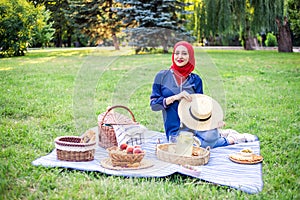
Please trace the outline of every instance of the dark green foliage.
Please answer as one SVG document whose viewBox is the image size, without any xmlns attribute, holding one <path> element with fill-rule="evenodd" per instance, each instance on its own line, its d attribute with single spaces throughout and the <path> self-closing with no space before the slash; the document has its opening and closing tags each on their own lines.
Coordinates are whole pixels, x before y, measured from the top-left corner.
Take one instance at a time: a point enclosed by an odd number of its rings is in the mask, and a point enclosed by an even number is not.
<svg viewBox="0 0 300 200">
<path fill-rule="evenodd" d="M 125 32 L 128 34 L 130 40 L 129 44 L 136 47 L 138 53 L 141 50 L 147 50 L 148 47 L 153 48 L 160 46 L 162 46 L 166 54 L 169 47 L 174 45 L 175 41 L 184 40 L 192 41 L 193 39 L 190 33 L 185 29 L 184 25 L 186 22 L 183 16 L 189 13 L 184 10 L 185 7 L 189 5 L 189 4 L 174 0 L 158 0 L 154 1 L 148 0 L 138 0 L 134 1 L 130 0 L 115 0 L 123 5 L 118 10 L 118 14 L 123 18 L 123 22 L 127 28 Z"/>
<path fill-rule="evenodd" d="M 56 47 L 71 47 L 72 43 L 72 36 L 75 34 L 74 25 L 73 21 L 68 18 L 67 15 L 70 9 L 70 5 L 69 0 L 28 0 L 28 1 L 33 3 L 36 7 L 40 5 L 44 5 L 51 13 L 51 20 L 49 20 L 53 22 L 53 27 L 55 30 L 54 37 L 52 41 Z"/>
<path fill-rule="evenodd" d="M 277 32 L 277 27 L 275 21 L 276 17 L 277 18 L 283 19 L 283 13 L 284 7 L 283 0 L 247 0 L 237 1 L 215 0 L 204 0 L 205 5 L 206 9 L 206 15 L 207 23 L 206 28 L 211 31 L 205 37 L 214 37 L 217 35 L 221 36 L 225 36 L 228 34 L 233 34 L 240 33 L 240 39 L 242 39 L 246 49 L 252 49 L 252 47 L 248 47 L 247 44 L 251 44 L 252 45 L 252 41 L 247 41 L 253 39 L 257 33 L 263 32 Z"/>
<path fill-rule="evenodd" d="M 299 1 L 295 0 L 281 0 L 197 0 L 191 1 L 187 0 L 99 0 L 2 0 L 0 7 L 0 40 L 1 56 L 8 55 L 24 55 L 27 47 L 42 47 L 54 44 L 57 47 L 107 45 L 114 45 L 117 50 L 120 43 L 136 46 L 137 52 L 143 50 L 150 51 L 162 45 L 165 53 L 177 40 L 187 40 L 191 42 L 195 39 L 201 44 L 204 38 L 212 45 L 231 45 L 250 44 L 249 49 L 252 49 L 253 41 L 257 34 L 272 32 L 278 36 L 278 28 L 275 22 L 276 17 L 283 23 L 283 16 L 286 15 L 292 34 L 294 46 L 300 45 Z M 40 7 L 45 5 L 46 11 Z M 31 26 L 32 22 L 37 24 Z"/>
<path fill-rule="evenodd" d="M 45 3 L 46 8 L 51 11 L 51 19 L 53 20 L 54 24 L 53 23 L 53 28 L 55 28 L 54 40 L 53 41 L 56 47 L 62 47 L 62 46 L 66 47 L 70 47 L 72 44 L 72 36 L 74 32 L 74 27 L 71 21 L 67 18 L 66 13 L 67 15 L 67 10 L 69 10 L 69 1 L 67 0 L 47 0 Z"/>
<path fill-rule="evenodd" d="M 69 19 L 73 21 L 76 28 L 78 30 L 82 33 L 88 36 L 94 45 L 97 45 L 105 43 L 105 40 L 108 39 L 112 40 L 114 45 L 117 50 L 119 47 L 116 34 L 119 33 L 122 26 L 120 17 L 117 14 L 116 9 L 115 11 L 116 3 L 112 0 L 98 0 L 86 1 L 70 0 L 70 10 L 68 11 L 68 15 Z"/>
<path fill-rule="evenodd" d="M 287 13 L 290 26 L 291 29 L 293 33 L 293 45 L 296 46 L 300 46 L 300 9 L 300 1 L 298 0 L 288 0 L 288 4 L 287 6 L 288 8 Z"/>
</svg>

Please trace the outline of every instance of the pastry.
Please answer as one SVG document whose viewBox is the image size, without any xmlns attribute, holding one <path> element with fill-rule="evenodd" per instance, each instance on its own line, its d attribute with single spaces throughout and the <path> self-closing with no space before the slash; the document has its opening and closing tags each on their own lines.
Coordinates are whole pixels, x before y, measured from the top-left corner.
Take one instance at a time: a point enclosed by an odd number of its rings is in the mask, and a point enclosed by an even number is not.
<svg viewBox="0 0 300 200">
<path fill-rule="evenodd" d="M 236 161 L 234 162 L 245 163 L 249 163 L 249 164 L 253 163 L 257 163 L 262 161 L 263 159 L 263 157 L 259 155 L 253 154 L 250 156 L 243 156 L 242 154 L 238 153 L 234 154 L 233 154 L 229 156 L 231 160 Z"/>
</svg>

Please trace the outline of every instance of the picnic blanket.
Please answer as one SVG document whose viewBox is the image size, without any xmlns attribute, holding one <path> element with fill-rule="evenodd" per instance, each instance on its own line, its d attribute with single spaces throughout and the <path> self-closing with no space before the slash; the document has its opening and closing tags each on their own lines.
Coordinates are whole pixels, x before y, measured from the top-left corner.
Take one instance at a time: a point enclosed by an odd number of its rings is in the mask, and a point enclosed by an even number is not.
<svg viewBox="0 0 300 200">
<path fill-rule="evenodd" d="M 152 162 L 153 166 L 148 168 L 135 170 L 126 169 L 118 170 L 114 170 L 102 167 L 101 160 L 109 158 L 106 150 L 98 146 L 95 153 L 95 158 L 93 161 L 85 162 L 75 162 L 61 161 L 57 159 L 55 148 L 50 154 L 41 157 L 33 161 L 32 164 L 36 166 L 69 168 L 74 169 L 88 171 L 95 171 L 111 175 L 131 177 L 163 177 L 171 175 L 177 172 L 186 175 L 203 180 L 216 184 L 227 186 L 252 194 L 259 193 L 263 189 L 262 170 L 262 163 L 248 165 L 235 163 L 229 159 L 228 155 L 239 151 L 244 148 L 251 148 L 256 154 L 260 154 L 260 145 L 259 141 L 238 144 L 222 147 L 215 148 L 210 150 L 211 153 L 209 162 L 205 165 L 196 167 L 200 173 L 196 174 L 191 170 L 187 170 L 182 166 L 165 162 L 157 159 L 155 152 L 156 143 L 158 139 L 163 143 L 167 142 L 166 138 L 164 133 L 157 132 L 148 130 L 145 134 L 145 142 L 141 147 L 146 151 L 146 155 L 144 159 L 146 159 Z M 96 132 L 98 127 L 90 128 Z"/>
</svg>

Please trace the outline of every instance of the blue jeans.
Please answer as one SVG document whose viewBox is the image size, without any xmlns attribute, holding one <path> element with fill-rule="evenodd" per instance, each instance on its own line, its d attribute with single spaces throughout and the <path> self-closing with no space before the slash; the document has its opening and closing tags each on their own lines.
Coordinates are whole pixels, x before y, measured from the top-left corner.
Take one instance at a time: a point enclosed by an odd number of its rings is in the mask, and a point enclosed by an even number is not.
<svg viewBox="0 0 300 200">
<path fill-rule="evenodd" d="M 215 129 L 204 131 L 197 131 L 189 129 L 186 127 L 183 128 L 179 130 L 182 131 L 186 131 L 193 132 L 196 137 L 201 141 L 201 147 L 205 148 L 209 146 L 211 147 L 209 148 L 214 148 L 224 146 L 228 146 L 229 144 L 228 140 L 226 138 L 222 137 L 221 136 L 217 128 Z M 180 132 L 179 133 L 180 135 Z"/>
</svg>

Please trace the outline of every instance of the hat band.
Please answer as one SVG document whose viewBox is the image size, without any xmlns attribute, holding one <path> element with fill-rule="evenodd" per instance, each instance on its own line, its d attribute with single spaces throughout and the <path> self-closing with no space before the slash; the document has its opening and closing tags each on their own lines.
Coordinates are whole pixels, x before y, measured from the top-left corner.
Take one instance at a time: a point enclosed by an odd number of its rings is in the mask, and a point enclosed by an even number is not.
<svg viewBox="0 0 300 200">
<path fill-rule="evenodd" d="M 193 114 L 191 110 L 191 106 L 189 109 L 189 112 L 193 119 L 197 120 L 198 121 L 206 121 L 210 119 L 212 115 L 211 115 L 208 117 L 204 119 L 201 119 L 197 117 L 194 115 Z"/>
</svg>

